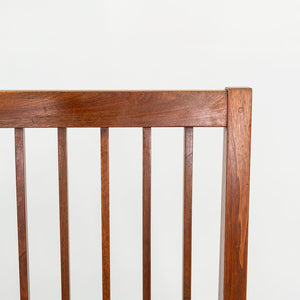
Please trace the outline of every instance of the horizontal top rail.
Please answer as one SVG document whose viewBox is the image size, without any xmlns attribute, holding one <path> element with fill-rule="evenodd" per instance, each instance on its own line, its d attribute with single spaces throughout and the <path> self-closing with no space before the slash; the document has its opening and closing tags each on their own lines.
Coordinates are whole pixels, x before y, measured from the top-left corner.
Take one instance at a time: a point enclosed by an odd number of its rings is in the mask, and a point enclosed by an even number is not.
<svg viewBox="0 0 300 300">
<path fill-rule="evenodd" d="M 227 91 L 223 91 L 0 91 L 0 128 L 33 128 L 68 127 L 190 127 L 227 127 Z"/>
</svg>

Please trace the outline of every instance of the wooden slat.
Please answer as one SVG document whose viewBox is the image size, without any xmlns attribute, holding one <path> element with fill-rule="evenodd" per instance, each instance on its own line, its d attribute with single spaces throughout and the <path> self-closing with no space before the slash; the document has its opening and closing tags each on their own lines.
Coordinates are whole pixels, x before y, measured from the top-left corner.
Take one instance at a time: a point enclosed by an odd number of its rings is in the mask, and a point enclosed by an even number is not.
<svg viewBox="0 0 300 300">
<path fill-rule="evenodd" d="M 67 167 L 67 147 L 66 132 L 66 128 L 58 128 L 58 158 L 59 180 L 59 197 L 60 219 L 60 238 L 61 260 L 61 280 L 62 300 L 70 300 L 70 286 L 69 263 L 69 245 L 68 222 L 68 190 Z"/>
<path fill-rule="evenodd" d="M 223 300 L 224 277 L 224 262 L 225 240 L 225 223 L 226 191 L 226 171 L 227 143 L 227 128 L 224 128 L 223 141 L 223 154 L 222 175 L 222 191 L 221 210 L 221 214 L 220 243 L 220 251 L 219 272 L 219 295 L 218 299 Z"/>
<path fill-rule="evenodd" d="M 219 300 L 246 300 L 247 274 L 248 225 L 249 205 L 250 158 L 251 132 L 251 127 L 252 93 L 251 89 L 228 89 L 228 125 L 226 137 L 225 162 L 226 171 L 224 175 L 223 182 L 222 217 L 221 242 L 220 273 L 220 281 Z"/>
<path fill-rule="evenodd" d="M 27 223 L 26 200 L 26 192 L 25 169 L 25 151 L 24 130 L 21 128 L 15 128 L 15 150 L 16 172 L 16 183 L 17 205 L 18 236 L 19 262 L 19 267 L 20 299 L 23 300 L 29 300 L 29 279 L 28 256 L 27 233 Z"/>
<path fill-rule="evenodd" d="M 0 127 L 97 127 L 145 127 L 164 126 L 168 127 L 177 126 L 227 126 L 227 91 L 64 91 L 2 91 L 0 95 Z"/>
<path fill-rule="evenodd" d="M 183 264 L 183 270 L 184 274 L 183 279 L 183 300 L 191 300 L 191 269 L 192 241 L 192 185 L 193 181 L 192 177 L 193 173 L 193 127 L 185 127 L 185 135 L 184 158 L 184 241 Z"/>
<path fill-rule="evenodd" d="M 151 300 L 151 128 L 149 127 L 147 128 L 143 128 L 143 300 Z"/>
<path fill-rule="evenodd" d="M 110 300 L 110 227 L 109 192 L 109 128 L 101 128 L 101 197 L 102 219 L 102 280 L 103 300 Z"/>
</svg>

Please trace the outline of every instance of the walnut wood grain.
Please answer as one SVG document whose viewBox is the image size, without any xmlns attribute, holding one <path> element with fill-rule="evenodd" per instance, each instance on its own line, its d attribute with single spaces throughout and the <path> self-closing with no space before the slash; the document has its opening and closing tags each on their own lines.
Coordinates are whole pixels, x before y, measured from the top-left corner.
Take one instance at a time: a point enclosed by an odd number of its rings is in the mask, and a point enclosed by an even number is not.
<svg viewBox="0 0 300 300">
<path fill-rule="evenodd" d="M 25 127 L 29 128 L 36 127 L 138 127 L 173 126 L 227 126 L 227 96 L 226 91 L 64 91 L 1 91 L 0 96 L 0 127 Z"/>
<path fill-rule="evenodd" d="M 151 300 L 151 128 L 143 128 L 143 300 Z"/>
<path fill-rule="evenodd" d="M 226 137 L 225 162 L 225 167 L 226 171 L 223 180 L 224 189 L 223 187 L 222 220 L 223 227 L 221 230 L 221 247 L 220 270 L 220 281 L 219 300 L 246 300 L 247 289 L 247 260 L 248 238 L 249 197 L 250 169 L 251 124 L 252 98 L 252 89 L 228 89 L 228 125 Z"/>
<path fill-rule="evenodd" d="M 101 198 L 102 220 L 102 282 L 103 300 L 110 300 L 110 225 L 109 192 L 109 128 L 101 128 Z"/>
<path fill-rule="evenodd" d="M 151 127 L 185 127 L 184 178 L 184 239 L 183 262 L 183 300 L 191 300 L 192 201 L 193 147 L 193 127 L 224 127 L 224 147 L 220 260 L 219 300 L 246 300 L 249 197 L 251 127 L 252 89 L 229 89 L 225 91 L 4 91 L 0 92 L 0 128 L 15 127 L 17 209 L 20 287 L 20 300 L 29 300 L 29 280 L 27 234 L 25 175 L 24 127 L 36 128 L 58 127 L 59 187 L 60 211 L 61 272 L 62 300 L 70 300 L 68 225 L 67 153 L 66 127 L 101 127 L 101 187 L 102 229 L 102 272 L 103 300 L 110 300 L 110 232 L 109 187 L 109 127 L 143 127 L 143 300 L 151 300 Z"/>
<path fill-rule="evenodd" d="M 186 127 L 185 130 L 184 155 L 184 239 L 183 262 L 183 300 L 191 300 L 191 277 L 192 255 L 192 204 L 193 166 L 193 127 Z"/>
<path fill-rule="evenodd" d="M 17 206 L 18 235 L 19 264 L 19 273 L 20 295 L 20 300 L 29 300 L 29 278 L 28 255 L 27 230 L 27 223 L 26 200 L 26 192 L 25 169 L 25 151 L 24 130 L 21 128 L 15 128 L 15 152 L 16 174 L 16 184 Z"/>
<path fill-rule="evenodd" d="M 68 188 L 67 165 L 67 137 L 66 128 L 58 128 L 58 159 L 59 181 L 59 199 L 60 221 L 60 239 L 61 261 L 61 292 L 62 300 L 70 300 L 70 285 L 69 262 L 69 246 L 68 213 Z"/>
</svg>

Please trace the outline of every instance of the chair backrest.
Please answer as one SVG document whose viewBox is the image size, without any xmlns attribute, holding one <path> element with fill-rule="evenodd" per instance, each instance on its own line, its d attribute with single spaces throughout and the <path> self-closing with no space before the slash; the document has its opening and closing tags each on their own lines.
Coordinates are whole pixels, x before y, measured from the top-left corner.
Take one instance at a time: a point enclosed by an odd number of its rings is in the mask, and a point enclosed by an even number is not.
<svg viewBox="0 0 300 300">
<path fill-rule="evenodd" d="M 230 88 L 223 91 L 19 91 L 0 91 L 0 128 L 15 128 L 15 149 L 19 262 L 20 290 L 21 300 L 29 299 L 28 255 L 27 236 L 25 167 L 24 128 L 37 128 L 53 127 L 58 128 L 58 153 L 60 220 L 61 278 L 62 300 L 70 300 L 68 221 L 67 160 L 66 127 L 101 127 L 101 197 L 102 219 L 102 287 L 104 300 L 110 300 L 110 224 L 109 201 L 109 127 L 143 127 L 143 300 L 151 300 L 151 127 L 185 127 L 184 176 L 184 207 L 183 274 L 183 300 L 191 299 L 192 200 L 193 152 L 193 127 L 224 127 L 224 147 L 220 257 L 219 300 L 246 300 L 248 231 L 250 154 L 251 130 L 252 90 L 247 88 Z"/>
</svg>

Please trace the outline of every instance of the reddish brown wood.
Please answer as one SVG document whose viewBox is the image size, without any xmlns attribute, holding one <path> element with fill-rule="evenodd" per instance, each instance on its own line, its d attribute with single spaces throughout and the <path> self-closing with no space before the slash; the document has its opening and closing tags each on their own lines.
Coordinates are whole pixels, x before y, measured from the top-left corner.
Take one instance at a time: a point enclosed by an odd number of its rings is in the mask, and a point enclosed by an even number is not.
<svg viewBox="0 0 300 300">
<path fill-rule="evenodd" d="M 19 263 L 19 272 L 20 294 L 20 300 L 29 300 L 29 279 L 28 256 L 27 231 L 27 223 L 26 200 L 26 192 L 25 169 L 25 151 L 24 130 L 21 128 L 15 128 L 15 151 L 16 173 L 16 183 L 17 205 L 18 236 Z"/>
<path fill-rule="evenodd" d="M 221 235 L 220 244 L 220 253 L 219 272 L 219 295 L 218 299 L 223 300 L 224 280 L 224 262 L 225 240 L 225 220 L 226 188 L 226 169 L 227 147 L 227 128 L 224 128 L 223 141 L 223 156 L 222 177 L 222 190 L 221 211 L 221 220 L 220 237 Z"/>
<path fill-rule="evenodd" d="M 193 167 L 193 127 L 185 127 L 185 135 L 184 158 L 184 240 L 183 263 L 183 300 L 191 300 L 191 266 L 192 258 L 191 260 L 192 250 L 192 203 Z"/>
<path fill-rule="evenodd" d="M 67 167 L 67 145 L 66 128 L 58 128 L 58 159 L 59 181 L 59 191 L 60 225 L 60 238 L 61 260 L 61 280 L 62 300 L 70 300 L 70 286 L 69 263 L 69 245 L 68 222 L 68 190 Z"/>
<path fill-rule="evenodd" d="M 7 92 L 0 92 L 0 127 L 115 127 L 138 127 L 171 126 L 227 126 L 227 109 L 226 105 L 227 95 L 225 91 L 72 91 L 61 92 L 53 91 L 15 91 Z"/>
<path fill-rule="evenodd" d="M 224 151 L 222 214 L 219 300 L 246 300 L 248 231 L 251 121 L 251 108 L 252 94 L 251 89 L 229 89 L 225 91 L 70 91 L 66 92 L 48 91 L 12 91 L 0 92 L 0 127 L 15 127 L 17 201 L 20 284 L 21 300 L 29 300 L 28 261 L 26 215 L 24 132 L 23 127 L 58 127 L 59 186 L 60 200 L 61 262 L 62 300 L 70 300 L 68 228 L 67 152 L 66 143 L 66 127 L 101 127 L 101 184 L 102 230 L 103 300 L 110 300 L 110 231 L 109 208 L 109 127 L 143 127 L 143 300 L 150 300 L 151 296 L 151 127 L 164 126 L 172 127 L 176 126 L 185 127 L 184 212 L 183 300 L 191 299 L 191 257 L 192 235 L 192 197 L 193 127 L 202 126 L 225 126 Z"/>
<path fill-rule="evenodd" d="M 143 300 L 151 300 L 151 128 L 143 128 Z"/>
<path fill-rule="evenodd" d="M 251 130 L 252 89 L 228 89 L 228 125 L 226 139 L 226 154 L 225 158 L 226 170 L 225 177 L 223 180 L 224 187 L 222 221 L 224 227 L 221 231 L 222 235 L 221 240 L 221 248 L 220 273 L 220 283 L 219 300 L 246 300 L 247 272 L 248 227 L 249 203 L 250 162 Z"/>
<path fill-rule="evenodd" d="M 102 219 L 102 280 L 103 300 L 110 300 L 110 223 L 109 200 L 109 128 L 101 128 L 101 197 Z"/>
</svg>

